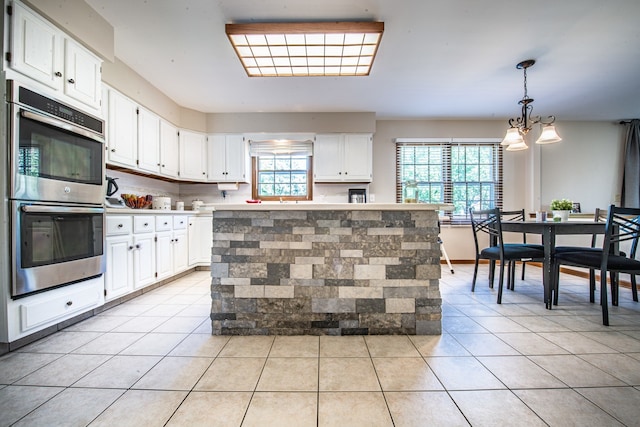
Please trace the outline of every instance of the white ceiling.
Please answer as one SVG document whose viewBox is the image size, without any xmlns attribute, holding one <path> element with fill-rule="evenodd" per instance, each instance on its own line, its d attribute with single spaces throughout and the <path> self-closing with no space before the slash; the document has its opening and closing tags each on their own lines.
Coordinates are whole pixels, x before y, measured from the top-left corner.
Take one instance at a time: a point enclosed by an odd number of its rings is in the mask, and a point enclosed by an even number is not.
<svg viewBox="0 0 640 427">
<path fill-rule="evenodd" d="M 180 105 L 204 112 L 375 112 L 378 118 L 506 118 L 520 115 L 518 101 L 523 97 L 523 74 L 514 67 L 520 61 L 531 58 L 538 62 L 528 70 L 528 95 L 534 99 L 534 114 L 555 115 L 558 120 L 616 120 L 640 117 L 640 1 L 636 0 L 427 0 L 85 0 L 115 28 L 115 55 Z M 375 20 L 385 22 L 385 31 L 370 75 L 366 77 L 248 78 L 224 33 L 225 22 L 286 21 L 347 20 Z"/>
</svg>

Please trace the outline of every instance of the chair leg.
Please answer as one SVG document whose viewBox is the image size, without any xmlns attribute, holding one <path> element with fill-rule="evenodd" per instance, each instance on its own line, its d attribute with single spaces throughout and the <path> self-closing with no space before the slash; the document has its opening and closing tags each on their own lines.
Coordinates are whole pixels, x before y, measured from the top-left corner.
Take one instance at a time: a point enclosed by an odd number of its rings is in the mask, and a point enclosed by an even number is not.
<svg viewBox="0 0 640 427">
<path fill-rule="evenodd" d="M 495 269 L 496 260 L 490 260 L 489 265 L 489 287 L 492 288 L 493 288 L 494 283 Z"/>
<path fill-rule="evenodd" d="M 593 303 L 595 302 L 595 286 L 596 288 L 595 279 L 595 270 L 590 268 L 589 272 L 590 290 L 590 302 Z"/>
<path fill-rule="evenodd" d="M 611 302 L 613 306 L 618 306 L 618 301 L 619 287 L 618 285 L 619 273 L 613 273 L 613 271 L 610 275 L 611 298 Z"/>
<path fill-rule="evenodd" d="M 479 259 L 476 257 L 474 269 L 472 284 L 471 291 L 473 292 L 475 291 L 475 287 L 477 276 L 478 271 Z"/>
<path fill-rule="evenodd" d="M 638 302 L 637 286 L 636 281 L 636 276 L 632 274 L 630 278 L 631 282 L 631 286 L 632 292 L 633 301 Z"/>
<path fill-rule="evenodd" d="M 501 304 L 502 295 L 503 287 L 503 283 L 505 266 L 503 261 L 501 261 L 500 264 L 499 280 L 498 287 L 498 291 L 497 304 Z"/>
<path fill-rule="evenodd" d="M 525 268 L 526 262 L 522 262 L 522 267 L 521 280 L 525 281 Z"/>
<path fill-rule="evenodd" d="M 600 298 L 600 302 L 602 309 L 603 325 L 609 326 L 608 306 L 607 295 L 607 290 L 606 271 L 601 271 L 601 283 Z"/>
<path fill-rule="evenodd" d="M 512 261 L 511 272 L 511 290 L 514 291 L 515 289 L 515 275 L 516 265 L 516 261 Z M 523 265 L 524 267 L 524 262 Z"/>
</svg>

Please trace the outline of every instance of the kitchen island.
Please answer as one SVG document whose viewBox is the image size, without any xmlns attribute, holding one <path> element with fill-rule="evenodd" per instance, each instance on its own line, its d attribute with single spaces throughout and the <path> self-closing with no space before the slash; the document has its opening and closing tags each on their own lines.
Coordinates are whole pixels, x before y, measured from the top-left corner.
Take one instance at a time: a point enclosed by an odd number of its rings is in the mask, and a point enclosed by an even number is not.
<svg viewBox="0 0 640 427">
<path fill-rule="evenodd" d="M 437 211 L 448 206 L 433 204 L 325 204 L 303 203 L 263 203 L 259 204 L 218 204 L 213 212 L 212 275 L 212 330 L 215 335 L 311 334 L 316 335 L 415 334 L 441 334 L 440 250 L 437 240 L 439 230 Z"/>
</svg>

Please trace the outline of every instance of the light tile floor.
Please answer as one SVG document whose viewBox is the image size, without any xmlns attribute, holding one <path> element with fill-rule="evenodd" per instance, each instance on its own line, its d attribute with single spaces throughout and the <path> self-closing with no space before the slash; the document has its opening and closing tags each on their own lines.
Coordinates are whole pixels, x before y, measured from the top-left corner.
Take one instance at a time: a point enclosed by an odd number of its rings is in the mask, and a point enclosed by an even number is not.
<svg viewBox="0 0 640 427">
<path fill-rule="evenodd" d="M 527 266 L 527 281 L 517 281 L 515 292 L 505 291 L 502 305 L 496 305 L 496 291 L 488 288 L 484 265 L 475 294 L 470 292 L 472 266 L 456 264 L 454 276 L 444 268 L 441 289 L 443 300 L 443 332 L 442 336 L 288 337 L 230 337 L 210 336 L 209 272 L 196 272 L 0 358 L 0 425 L 37 426 L 360 426 L 592 426 L 640 425 L 640 304 L 631 301 L 629 289 L 622 289 L 620 306 L 611 308 L 611 327 L 602 327 L 600 306 L 588 302 L 587 279 L 562 275 L 560 305 L 550 311 L 544 309 L 539 269 Z"/>
</svg>

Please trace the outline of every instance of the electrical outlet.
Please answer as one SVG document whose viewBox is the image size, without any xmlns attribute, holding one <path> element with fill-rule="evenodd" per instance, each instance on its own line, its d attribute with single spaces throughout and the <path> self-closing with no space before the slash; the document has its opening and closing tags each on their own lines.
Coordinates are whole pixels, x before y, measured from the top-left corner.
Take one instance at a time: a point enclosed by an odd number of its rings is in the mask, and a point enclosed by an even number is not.
<svg viewBox="0 0 640 427">
<path fill-rule="evenodd" d="M 373 194 L 370 194 L 369 199 L 370 202 L 375 202 L 375 194 L 371 193 Z"/>
<path fill-rule="evenodd" d="M 616 194 L 614 197 L 614 203 L 620 203 L 621 201 L 621 196 L 620 194 Z"/>
</svg>

